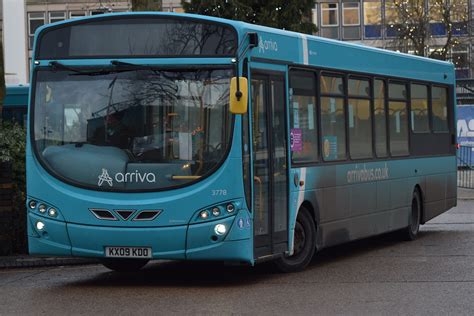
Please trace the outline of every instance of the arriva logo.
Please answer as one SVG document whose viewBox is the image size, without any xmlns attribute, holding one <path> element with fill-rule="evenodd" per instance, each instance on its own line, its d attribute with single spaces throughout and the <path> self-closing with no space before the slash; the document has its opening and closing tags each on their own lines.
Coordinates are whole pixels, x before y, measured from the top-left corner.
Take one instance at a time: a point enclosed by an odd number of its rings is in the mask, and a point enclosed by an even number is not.
<svg viewBox="0 0 474 316">
<path fill-rule="evenodd" d="M 270 51 L 277 52 L 278 50 L 278 46 L 277 42 L 270 39 L 271 40 L 263 40 L 262 36 L 261 38 L 260 36 L 259 43 L 259 51 L 260 53 L 264 53 L 269 50 Z"/>
<path fill-rule="evenodd" d="M 149 183 L 156 183 L 156 178 L 155 174 L 151 173 L 141 173 L 137 171 L 129 173 L 119 173 L 121 172 L 115 174 L 114 178 L 110 177 L 107 169 L 103 168 L 102 170 L 102 174 L 98 176 L 99 181 L 98 182 L 98 186 L 102 186 L 105 181 L 112 188 L 114 179 L 117 183 L 122 183 L 126 182 L 128 183 L 132 182 Z"/>
<path fill-rule="evenodd" d="M 113 186 L 113 180 L 109 175 L 107 169 L 102 169 L 102 174 L 100 175 L 99 176 L 98 186 L 102 186 L 103 182 L 106 182 L 110 185 L 108 186 Z"/>
</svg>

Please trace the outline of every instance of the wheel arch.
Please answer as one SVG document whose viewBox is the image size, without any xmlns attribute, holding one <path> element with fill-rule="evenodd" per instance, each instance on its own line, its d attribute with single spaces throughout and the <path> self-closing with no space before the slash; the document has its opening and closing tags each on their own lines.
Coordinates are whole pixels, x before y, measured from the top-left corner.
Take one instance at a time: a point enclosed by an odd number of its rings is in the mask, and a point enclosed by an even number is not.
<svg viewBox="0 0 474 316">
<path fill-rule="evenodd" d="M 321 232 L 319 228 L 320 219 L 319 212 L 319 211 L 310 200 L 304 200 L 299 207 L 299 208 L 304 207 L 308 210 L 312 218 L 316 233 L 315 235 L 316 241 L 316 250 L 320 249 L 321 247 Z"/>
</svg>

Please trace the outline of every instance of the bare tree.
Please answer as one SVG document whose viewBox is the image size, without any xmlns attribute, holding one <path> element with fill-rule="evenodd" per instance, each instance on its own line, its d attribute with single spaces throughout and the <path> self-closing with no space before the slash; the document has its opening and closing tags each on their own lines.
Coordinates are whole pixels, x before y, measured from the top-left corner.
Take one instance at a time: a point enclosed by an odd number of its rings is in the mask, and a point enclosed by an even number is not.
<svg viewBox="0 0 474 316">
<path fill-rule="evenodd" d="M 443 60 L 447 60 L 452 49 L 461 44 L 464 39 L 457 35 L 464 35 L 468 33 L 469 13 L 467 0 L 386 0 L 386 15 L 388 28 L 393 30 L 396 35 L 393 45 L 402 52 L 411 52 L 417 55 Z M 437 37 L 436 30 L 444 35 Z"/>
</svg>

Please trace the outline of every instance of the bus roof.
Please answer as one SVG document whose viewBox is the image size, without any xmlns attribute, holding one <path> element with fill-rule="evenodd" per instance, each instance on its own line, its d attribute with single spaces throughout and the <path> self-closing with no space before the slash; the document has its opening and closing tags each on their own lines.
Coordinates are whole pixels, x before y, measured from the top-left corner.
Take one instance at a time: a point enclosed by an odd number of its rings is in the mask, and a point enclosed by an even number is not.
<svg viewBox="0 0 474 316">
<path fill-rule="evenodd" d="M 259 36 L 259 46 L 247 53 L 253 58 L 278 61 L 292 65 L 304 65 L 336 70 L 345 70 L 363 73 L 428 81 L 453 84 L 455 80 L 454 67 L 452 63 L 362 45 L 340 41 L 252 24 L 243 22 L 201 15 L 158 12 L 125 12 L 100 15 L 75 19 L 56 23 L 40 27 L 37 31 L 36 35 L 51 27 L 56 27 L 62 24 L 78 23 L 123 16 L 151 16 L 174 17 L 197 19 L 230 25 L 238 32 L 239 44 L 248 32 L 257 32 Z"/>
</svg>

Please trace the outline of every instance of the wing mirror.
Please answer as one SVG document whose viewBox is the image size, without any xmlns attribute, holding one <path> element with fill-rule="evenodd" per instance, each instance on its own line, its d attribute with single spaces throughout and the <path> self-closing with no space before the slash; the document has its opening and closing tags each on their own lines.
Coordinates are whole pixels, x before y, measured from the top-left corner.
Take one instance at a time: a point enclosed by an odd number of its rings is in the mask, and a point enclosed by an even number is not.
<svg viewBox="0 0 474 316">
<path fill-rule="evenodd" d="M 247 78 L 243 77 L 234 77 L 231 79 L 230 90 L 230 98 L 229 102 L 230 106 L 230 112 L 234 114 L 243 114 L 247 113 L 248 101 L 248 83 Z"/>
</svg>

